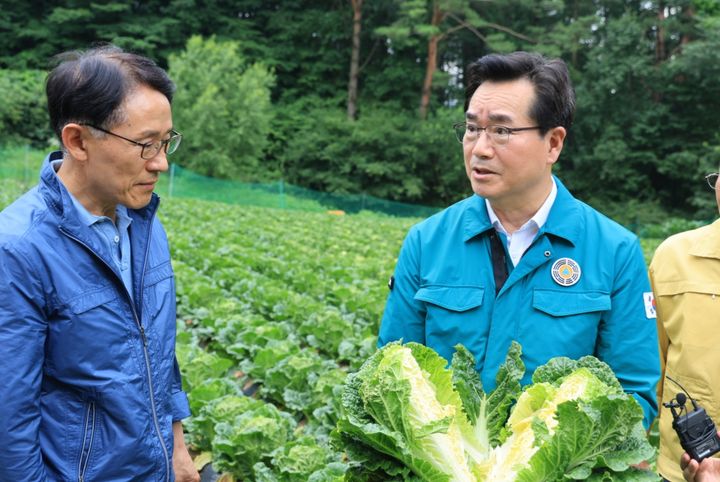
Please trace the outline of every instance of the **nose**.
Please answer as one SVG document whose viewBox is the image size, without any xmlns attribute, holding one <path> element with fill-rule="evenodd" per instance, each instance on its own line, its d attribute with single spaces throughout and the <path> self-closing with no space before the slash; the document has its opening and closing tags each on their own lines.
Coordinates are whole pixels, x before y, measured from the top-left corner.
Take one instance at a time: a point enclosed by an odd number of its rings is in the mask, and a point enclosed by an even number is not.
<svg viewBox="0 0 720 482">
<path fill-rule="evenodd" d="M 164 149 L 160 149 L 158 153 L 152 158 L 146 162 L 146 167 L 148 171 L 155 172 L 166 172 L 169 166 L 168 164 L 167 155 Z"/>
<path fill-rule="evenodd" d="M 491 157 L 494 151 L 494 147 L 486 130 L 483 130 L 478 133 L 478 136 L 472 148 L 472 152 L 473 156 L 480 158 L 486 158 Z"/>
</svg>

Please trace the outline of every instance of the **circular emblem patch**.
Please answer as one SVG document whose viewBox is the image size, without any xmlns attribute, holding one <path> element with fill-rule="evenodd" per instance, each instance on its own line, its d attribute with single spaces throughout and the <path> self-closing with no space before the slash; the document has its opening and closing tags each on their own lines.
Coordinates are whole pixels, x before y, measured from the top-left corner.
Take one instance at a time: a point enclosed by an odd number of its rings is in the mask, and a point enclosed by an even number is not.
<svg viewBox="0 0 720 482">
<path fill-rule="evenodd" d="M 552 277 L 555 282 L 562 286 L 571 286 L 577 283 L 581 276 L 581 270 L 579 265 L 573 260 L 569 258 L 561 258 L 553 263 L 551 271 Z"/>
</svg>

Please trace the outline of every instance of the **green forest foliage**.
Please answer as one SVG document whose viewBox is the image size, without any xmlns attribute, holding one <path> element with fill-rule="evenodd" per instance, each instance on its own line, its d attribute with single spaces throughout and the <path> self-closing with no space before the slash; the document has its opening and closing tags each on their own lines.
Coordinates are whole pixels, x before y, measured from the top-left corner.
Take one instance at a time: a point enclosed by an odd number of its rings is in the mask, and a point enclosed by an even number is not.
<svg viewBox="0 0 720 482">
<path fill-rule="evenodd" d="M 176 127 L 185 134 L 184 146 L 175 161 L 200 173 L 246 181 L 285 179 L 289 183 L 337 193 L 364 193 L 393 200 L 443 206 L 469 195 L 460 146 L 453 138 L 451 123 L 462 119 L 465 66 L 483 54 L 523 49 L 563 58 L 570 67 L 578 96 L 576 120 L 556 171 L 577 196 L 627 224 L 657 222 L 667 213 L 695 219 L 710 219 L 717 210 L 702 178 L 720 165 L 720 139 L 716 112 L 720 111 L 720 3 L 715 0 L 512 0 L 491 3 L 468 0 L 391 0 L 376 2 L 329 0 L 247 0 L 234 2 L 185 0 L 130 2 L 65 1 L 7 2 L 0 13 L 0 142 L 45 147 L 51 135 L 42 109 L 43 76 L 56 52 L 81 48 L 105 40 L 155 58 L 170 71 L 179 88 L 174 109 Z M 355 115 L 347 115 L 352 66 L 354 13 L 359 37 Z"/>
<path fill-rule="evenodd" d="M 271 119 L 273 115 L 269 92 L 275 78 L 260 62 L 248 66 L 240 51 L 239 43 L 234 41 L 215 42 L 214 37 L 204 41 L 200 36 L 192 36 L 188 42 L 185 50 L 178 55 L 172 54 L 169 60 L 169 73 L 179 87 L 173 100 L 174 114 L 174 124 L 186 134 L 182 158 L 186 167 L 209 176 L 221 178 L 252 180 L 262 173 L 260 161 L 267 145 Z"/>
</svg>

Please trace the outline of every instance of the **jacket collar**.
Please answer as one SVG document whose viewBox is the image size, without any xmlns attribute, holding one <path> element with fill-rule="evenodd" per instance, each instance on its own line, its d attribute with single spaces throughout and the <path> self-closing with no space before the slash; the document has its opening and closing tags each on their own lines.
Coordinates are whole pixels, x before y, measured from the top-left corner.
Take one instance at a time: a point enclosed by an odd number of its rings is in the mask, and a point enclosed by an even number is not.
<svg viewBox="0 0 720 482">
<path fill-rule="evenodd" d="M 538 236 L 547 233 L 562 238 L 574 245 L 578 242 L 581 233 L 584 228 L 582 216 L 578 215 L 581 208 L 577 201 L 557 177 L 553 176 L 557 186 L 557 196 L 550 210 L 547 220 L 539 231 Z M 463 241 L 467 241 L 491 229 L 492 225 L 485 204 L 485 198 L 476 194 L 467 200 L 467 204 L 462 215 L 462 219 L 464 236 Z"/>
<path fill-rule="evenodd" d="M 585 228 L 584 224 L 585 218 L 580 215 L 581 205 L 558 178 L 554 177 L 558 188 L 557 196 L 548 216 L 547 221 L 539 231 L 538 236 L 545 233 L 561 238 L 566 240 L 575 246 L 579 243 L 581 235 Z"/>
<path fill-rule="evenodd" d="M 485 198 L 475 194 L 467 199 L 467 203 L 462 214 L 463 234 L 464 232 L 463 241 L 466 242 L 484 232 L 493 229 L 485 203 Z"/>
<path fill-rule="evenodd" d="M 720 218 L 710 225 L 708 230 L 705 231 L 705 235 L 701 237 L 690 247 L 689 252 L 690 255 L 699 257 L 720 259 Z"/>
</svg>

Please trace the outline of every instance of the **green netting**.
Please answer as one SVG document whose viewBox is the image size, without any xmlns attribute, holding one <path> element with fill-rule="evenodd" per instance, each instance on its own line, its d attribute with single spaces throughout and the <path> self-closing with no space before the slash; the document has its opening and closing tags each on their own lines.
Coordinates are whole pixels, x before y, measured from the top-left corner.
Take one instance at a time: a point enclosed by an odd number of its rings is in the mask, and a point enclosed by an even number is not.
<svg viewBox="0 0 720 482">
<path fill-rule="evenodd" d="M 12 147 L 4 147 L 0 146 L 0 179 L 11 179 L 19 183 L 26 189 L 38 183 L 39 174 L 43 159 L 43 154 L 38 151 L 33 150 L 26 146 Z"/>
<path fill-rule="evenodd" d="M 348 213 L 356 213 L 362 211 L 369 211 L 404 217 L 426 217 L 438 212 L 439 208 L 415 205 L 385 200 L 362 194 L 335 194 L 316 191 L 288 184 L 281 181 L 269 183 L 246 183 L 212 178 L 203 176 L 173 164 L 168 175 L 163 176 L 156 190 L 161 196 L 205 199 L 234 204 L 240 204 L 309 211 L 341 210 Z"/>
<path fill-rule="evenodd" d="M 368 211 L 396 216 L 424 218 L 438 212 L 441 208 L 436 208 L 390 201 L 363 194 L 335 194 L 316 191 L 288 184 L 281 181 L 269 183 L 246 183 L 235 181 L 210 178 L 173 164 L 168 173 L 161 176 L 156 191 L 160 196 L 169 198 L 176 197 L 210 200 L 232 204 L 247 205 L 307 211 L 316 211 L 339 210 L 349 213 Z M 46 153 L 23 146 L 15 147 L 0 147 L 0 179 L 12 179 L 19 182 L 26 190 L 38 182 L 39 172 Z"/>
</svg>

